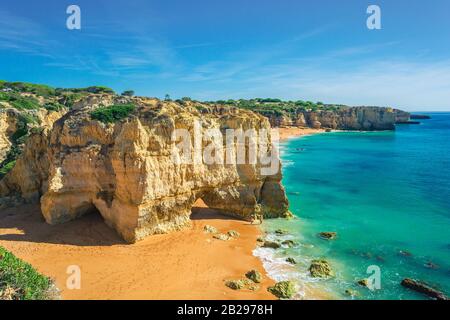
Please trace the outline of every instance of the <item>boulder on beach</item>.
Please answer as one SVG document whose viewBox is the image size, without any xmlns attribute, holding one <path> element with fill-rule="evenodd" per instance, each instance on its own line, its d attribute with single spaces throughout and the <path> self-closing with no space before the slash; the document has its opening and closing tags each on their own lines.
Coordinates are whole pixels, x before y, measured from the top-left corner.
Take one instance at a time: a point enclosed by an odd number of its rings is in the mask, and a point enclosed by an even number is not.
<svg viewBox="0 0 450 320">
<path fill-rule="evenodd" d="M 255 283 L 260 283 L 262 280 L 262 274 L 256 270 L 251 270 L 245 274 L 247 278 L 254 282 Z"/>
<path fill-rule="evenodd" d="M 232 238 L 238 238 L 240 235 L 240 233 L 234 230 L 231 230 L 227 232 L 227 235 Z"/>
<path fill-rule="evenodd" d="M 228 280 L 230 281 L 226 281 L 225 284 L 226 286 L 233 290 L 239 290 L 244 288 L 245 287 L 245 283 L 241 280 Z"/>
<path fill-rule="evenodd" d="M 331 266 L 328 261 L 327 261 L 323 259 L 319 260 L 313 260 L 309 268 L 310 273 L 312 277 L 321 278 L 328 278 L 334 276 L 333 270 L 332 270 Z"/>
<path fill-rule="evenodd" d="M 442 292 L 421 281 L 416 280 L 408 278 L 405 278 L 401 283 L 402 286 L 426 295 L 437 300 L 448 300 L 448 297 Z"/>
<path fill-rule="evenodd" d="M 267 290 L 275 296 L 281 299 L 290 299 L 294 295 L 296 291 L 295 288 L 295 284 L 291 281 L 282 281 L 277 283 L 273 286 L 268 288 Z"/>
<path fill-rule="evenodd" d="M 214 233 L 212 234 L 218 233 L 218 230 L 213 226 L 209 225 L 205 225 L 203 229 L 205 233 Z"/>
<path fill-rule="evenodd" d="M 221 234 L 216 234 L 212 237 L 215 239 L 225 241 L 229 240 L 231 238 L 228 235 L 220 233 Z"/>
</svg>

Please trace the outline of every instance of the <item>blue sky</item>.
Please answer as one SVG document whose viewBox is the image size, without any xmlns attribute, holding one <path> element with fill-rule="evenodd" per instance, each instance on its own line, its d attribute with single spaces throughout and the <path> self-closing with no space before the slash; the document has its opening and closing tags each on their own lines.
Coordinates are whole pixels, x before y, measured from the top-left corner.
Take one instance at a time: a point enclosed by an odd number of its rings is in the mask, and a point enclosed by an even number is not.
<svg viewBox="0 0 450 320">
<path fill-rule="evenodd" d="M 449 0 L 417 1 L 308 0 L 279 0 L 192 0 L 186 1 L 126 0 L 75 0 L 41 1 L 16 0 L 1 2 L 0 10 L 0 79 L 44 83 L 59 87 L 78 87 L 92 85 L 107 85 L 118 91 L 133 89 L 140 95 L 163 97 L 167 92 L 174 98 L 185 96 L 205 100 L 260 97 L 276 97 L 286 99 L 299 99 L 356 105 L 372 105 L 393 106 L 411 110 L 450 110 L 450 4 Z M 366 9 L 371 4 L 380 5 L 382 15 L 382 30 L 368 30 L 366 26 Z M 82 29 L 70 31 L 66 27 L 66 9 L 71 3 L 81 7 Z"/>
</svg>

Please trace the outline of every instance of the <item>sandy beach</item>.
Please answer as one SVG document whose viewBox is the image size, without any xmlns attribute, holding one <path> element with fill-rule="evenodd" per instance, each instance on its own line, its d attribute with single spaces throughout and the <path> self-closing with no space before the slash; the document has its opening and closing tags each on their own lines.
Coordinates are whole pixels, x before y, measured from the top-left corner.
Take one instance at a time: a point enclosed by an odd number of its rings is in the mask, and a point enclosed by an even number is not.
<svg viewBox="0 0 450 320">
<path fill-rule="evenodd" d="M 301 127 L 277 127 L 272 129 L 272 133 L 277 130 L 279 137 L 280 141 L 286 140 L 292 138 L 300 136 L 310 135 L 325 132 L 325 130 L 323 129 L 303 128 Z"/>
<path fill-rule="evenodd" d="M 52 226 L 46 224 L 40 214 L 39 208 L 35 206 L 26 206 L 4 210 L 0 215 L 0 244 L 20 258 L 30 263 L 39 271 L 55 280 L 63 299 L 265 299 L 275 299 L 266 289 L 275 282 L 265 276 L 260 289 L 255 291 L 245 290 L 234 291 L 225 286 L 224 281 L 244 278 L 247 271 L 255 269 L 265 274 L 260 260 L 252 255 L 260 231 L 258 226 L 242 221 L 223 216 L 197 203 L 197 207 L 193 209 L 191 228 L 170 234 L 152 236 L 141 242 L 129 245 L 123 242 L 112 229 L 108 228 L 98 214 L 92 214 L 62 225 Z M 66 283 L 68 276 L 66 272 L 69 265 L 78 265 L 81 269 L 81 290 L 67 290 Z M 237 230 L 241 235 L 238 239 L 226 241 L 213 239 L 211 234 L 204 233 L 203 228 L 206 224 L 214 226 L 221 232 Z"/>
</svg>

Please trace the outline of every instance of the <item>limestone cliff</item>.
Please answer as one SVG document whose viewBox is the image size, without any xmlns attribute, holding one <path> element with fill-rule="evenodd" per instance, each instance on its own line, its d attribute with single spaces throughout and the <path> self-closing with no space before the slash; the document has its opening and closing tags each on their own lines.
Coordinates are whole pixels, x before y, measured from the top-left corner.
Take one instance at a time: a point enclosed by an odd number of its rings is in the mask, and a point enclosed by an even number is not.
<svg viewBox="0 0 450 320">
<path fill-rule="evenodd" d="M 287 198 L 281 183 L 281 170 L 269 176 L 263 175 L 261 169 L 264 165 L 259 162 L 254 164 L 187 164 L 174 162 L 173 151 L 176 143 L 172 138 L 176 129 L 185 129 L 193 137 L 196 123 L 201 123 L 200 130 L 202 137 L 200 142 L 203 147 L 216 143 L 224 146 L 225 141 L 211 141 L 205 131 L 215 129 L 223 133 L 228 129 L 255 129 L 263 139 L 245 140 L 244 146 L 247 151 L 251 143 L 272 148 L 269 121 L 262 116 L 246 110 L 205 106 L 201 108 L 153 99 L 120 97 L 112 95 L 91 95 L 74 105 L 73 109 L 54 123 L 53 128 L 39 131 L 30 136 L 22 153 L 15 166 L 0 182 L 0 195 L 5 203 L 14 203 L 18 201 L 39 202 L 46 221 L 51 224 L 62 223 L 76 218 L 88 212 L 97 210 L 103 217 L 106 223 L 117 230 L 126 241 L 133 242 L 152 234 L 165 233 L 182 228 L 190 223 L 191 206 L 201 197 L 208 206 L 230 215 L 249 220 L 256 215 L 263 215 L 267 217 L 285 217 L 289 215 Z M 93 111 L 107 106 L 130 103 L 136 107 L 127 117 L 112 123 L 106 123 L 93 119 Z M 231 148 L 236 152 L 240 144 L 234 141 Z"/>
<path fill-rule="evenodd" d="M 288 112 L 281 112 L 277 114 L 271 114 L 267 115 L 272 126 L 295 126 L 316 128 L 348 130 L 361 130 L 365 131 L 386 130 L 395 130 L 396 114 L 393 109 L 389 108 L 375 107 L 341 107 L 333 110 L 304 110 L 300 109 Z"/>
</svg>

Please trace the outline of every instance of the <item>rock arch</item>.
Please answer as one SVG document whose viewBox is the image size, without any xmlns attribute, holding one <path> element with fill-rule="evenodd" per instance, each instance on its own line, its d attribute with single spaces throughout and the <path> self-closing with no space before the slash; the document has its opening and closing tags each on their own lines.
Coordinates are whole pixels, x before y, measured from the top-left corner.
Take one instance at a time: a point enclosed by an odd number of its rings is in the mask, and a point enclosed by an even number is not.
<svg viewBox="0 0 450 320">
<path fill-rule="evenodd" d="M 287 198 L 281 183 L 281 170 L 269 176 L 261 175 L 261 164 L 177 164 L 172 157 L 173 143 L 172 136 L 175 129 L 183 128 L 193 134 L 195 121 L 203 123 L 200 130 L 253 129 L 266 132 L 270 130 L 268 119 L 248 111 L 230 108 L 210 110 L 201 114 L 194 108 L 184 107 L 172 102 L 158 102 L 136 98 L 132 101 L 138 106 L 135 113 L 126 119 L 112 124 L 105 124 L 91 119 L 90 112 L 98 105 L 115 103 L 109 100 L 101 104 L 102 96 L 90 96 L 87 103 L 70 112 L 55 123 L 52 130 L 42 132 L 31 138 L 16 166 L 0 183 L 0 196 L 9 196 L 18 192 L 26 202 L 40 200 L 43 215 L 48 223 L 55 224 L 75 219 L 94 207 L 100 212 L 107 224 L 114 228 L 127 242 L 134 242 L 152 234 L 165 233 L 181 229 L 190 223 L 191 208 L 197 198 L 201 197 L 209 207 L 242 219 L 250 219 L 253 214 L 261 214 L 267 217 L 284 217 L 289 215 Z M 265 145 L 271 145 L 270 134 L 265 137 Z"/>
</svg>

